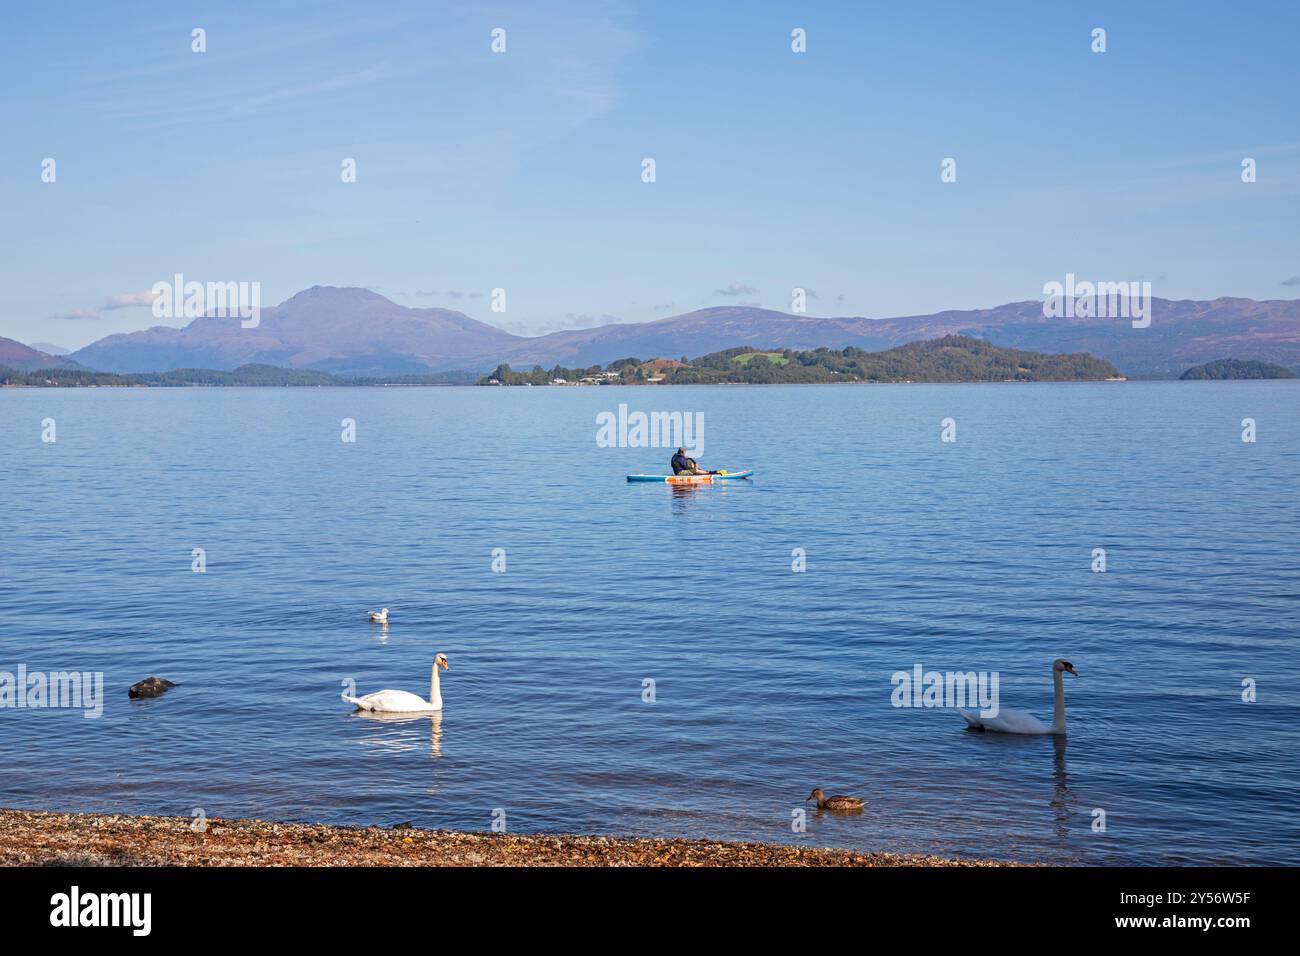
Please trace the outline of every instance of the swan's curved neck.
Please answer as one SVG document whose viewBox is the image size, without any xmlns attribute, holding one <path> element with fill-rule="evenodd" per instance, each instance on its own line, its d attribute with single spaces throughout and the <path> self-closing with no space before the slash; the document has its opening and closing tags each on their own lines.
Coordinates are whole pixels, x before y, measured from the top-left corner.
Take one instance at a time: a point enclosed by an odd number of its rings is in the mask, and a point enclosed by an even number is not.
<svg viewBox="0 0 1300 956">
<path fill-rule="evenodd" d="M 1065 734 L 1066 728 L 1063 681 L 1063 672 L 1054 668 L 1053 674 L 1054 690 L 1054 708 L 1051 732 L 1055 734 Z"/>
<path fill-rule="evenodd" d="M 435 660 L 431 674 L 431 681 L 429 697 L 429 701 L 432 706 L 437 707 L 441 705 L 439 670 L 438 665 Z"/>
</svg>

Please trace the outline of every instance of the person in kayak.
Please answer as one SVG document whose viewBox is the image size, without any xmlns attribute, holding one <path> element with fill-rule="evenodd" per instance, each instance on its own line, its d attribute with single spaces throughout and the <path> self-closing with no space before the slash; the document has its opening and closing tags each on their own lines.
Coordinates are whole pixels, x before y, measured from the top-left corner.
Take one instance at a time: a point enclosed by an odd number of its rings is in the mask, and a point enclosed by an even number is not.
<svg viewBox="0 0 1300 956">
<path fill-rule="evenodd" d="M 697 475 L 710 474 L 710 472 L 700 469 L 694 459 L 686 457 L 684 448 L 679 447 L 671 460 L 671 466 L 675 475 Z"/>
</svg>

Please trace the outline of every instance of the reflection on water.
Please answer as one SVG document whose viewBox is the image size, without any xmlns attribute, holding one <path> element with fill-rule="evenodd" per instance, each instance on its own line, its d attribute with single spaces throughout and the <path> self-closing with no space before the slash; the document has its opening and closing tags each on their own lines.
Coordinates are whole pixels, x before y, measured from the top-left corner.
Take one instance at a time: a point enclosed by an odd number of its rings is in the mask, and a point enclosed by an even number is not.
<svg viewBox="0 0 1300 956">
<path fill-rule="evenodd" d="M 707 500 L 714 500 L 745 493 L 749 489 L 755 487 L 753 479 L 736 479 L 738 480 L 717 481 L 705 484 L 668 484 L 674 504 L 674 514 L 684 514 L 689 501 L 703 504 Z"/>
<path fill-rule="evenodd" d="M 358 710 L 348 716 L 389 728 L 386 733 L 375 733 L 357 740 L 361 746 L 378 748 L 395 752 L 420 750 L 427 739 L 429 756 L 433 758 L 441 757 L 442 712 L 422 713 L 386 713 Z"/>
<path fill-rule="evenodd" d="M 1075 812 L 1074 801 L 1070 792 L 1065 757 L 1067 739 L 1066 735 L 1052 735 L 1053 755 L 1053 773 L 1054 789 L 1051 804 L 1054 814 L 1058 838 L 1063 840 L 1067 838 L 1069 829 L 1073 822 L 1072 817 Z"/>
</svg>

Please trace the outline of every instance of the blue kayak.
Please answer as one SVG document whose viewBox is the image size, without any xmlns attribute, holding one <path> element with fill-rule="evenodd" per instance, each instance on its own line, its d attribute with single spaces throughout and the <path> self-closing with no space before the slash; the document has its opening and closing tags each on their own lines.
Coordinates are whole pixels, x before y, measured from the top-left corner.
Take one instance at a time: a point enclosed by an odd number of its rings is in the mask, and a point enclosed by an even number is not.
<svg viewBox="0 0 1300 956">
<path fill-rule="evenodd" d="M 674 484 L 706 484 L 721 480 L 745 479 L 750 477 L 754 474 L 753 469 L 733 472 L 722 472 L 713 474 L 691 475 L 627 475 L 627 482 L 654 482 Z"/>
</svg>

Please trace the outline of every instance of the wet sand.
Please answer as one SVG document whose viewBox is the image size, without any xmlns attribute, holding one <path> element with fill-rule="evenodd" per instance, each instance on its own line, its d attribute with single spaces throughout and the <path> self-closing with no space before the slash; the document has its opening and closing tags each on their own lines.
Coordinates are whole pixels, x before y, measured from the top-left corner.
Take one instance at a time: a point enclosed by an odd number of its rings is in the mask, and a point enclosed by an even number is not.
<svg viewBox="0 0 1300 956">
<path fill-rule="evenodd" d="M 806 866 L 1005 866 L 989 860 L 959 860 L 923 855 L 875 853 L 774 844 L 678 839 L 639 839 L 595 836 L 476 833 L 396 827 L 354 827 L 210 818 L 204 831 L 192 831 L 190 818 L 0 810 L 0 865 L 189 866 Z"/>
</svg>

